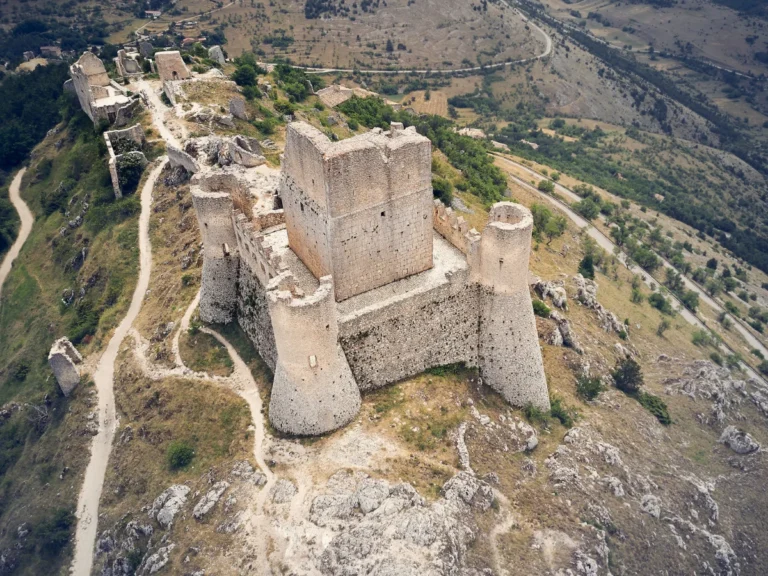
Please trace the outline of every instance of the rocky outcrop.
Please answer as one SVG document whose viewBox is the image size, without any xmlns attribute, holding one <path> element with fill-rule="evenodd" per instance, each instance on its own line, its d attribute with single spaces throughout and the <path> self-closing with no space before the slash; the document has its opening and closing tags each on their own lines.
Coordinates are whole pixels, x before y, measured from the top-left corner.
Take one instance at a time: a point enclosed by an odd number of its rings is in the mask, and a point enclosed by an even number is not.
<svg viewBox="0 0 768 576">
<path fill-rule="evenodd" d="M 663 383 L 666 393 L 671 394 L 686 395 L 693 399 L 702 398 L 712 400 L 711 414 L 714 420 L 719 423 L 724 422 L 726 415 L 738 406 L 748 395 L 745 381 L 733 378 L 732 373 L 726 368 L 720 367 L 707 360 L 697 360 L 685 366 L 680 377 L 666 379 Z M 759 408 L 759 403 L 754 395 L 753 399 Z"/>
<path fill-rule="evenodd" d="M 534 289 L 542 299 L 551 298 L 553 305 L 558 308 L 563 310 L 567 310 L 567 294 L 562 281 L 545 281 L 537 278 L 533 285 Z"/>
<path fill-rule="evenodd" d="M 172 485 L 160 494 L 154 501 L 148 513 L 149 516 L 157 521 L 163 528 L 167 529 L 171 528 L 175 517 L 187 501 L 187 496 L 190 491 L 190 487 L 183 485 Z"/>
<path fill-rule="evenodd" d="M 594 310 L 597 315 L 601 328 L 607 332 L 624 333 L 628 335 L 630 327 L 619 321 L 615 314 L 609 311 L 600 304 L 597 299 L 597 294 L 598 286 L 594 281 L 584 278 L 581 274 L 577 274 L 573 279 L 577 290 L 576 300 L 586 307 Z"/>
<path fill-rule="evenodd" d="M 237 164 L 247 167 L 255 167 L 263 164 L 267 161 L 261 154 L 261 147 L 256 139 L 237 135 L 233 137 L 224 137 L 212 136 L 193 139 L 186 142 L 184 150 L 187 154 L 198 162 L 202 162 L 208 165 L 228 166 L 232 164 Z"/>
<path fill-rule="evenodd" d="M 213 508 L 230 485 L 227 481 L 219 481 L 198 501 L 193 510 L 193 515 L 195 519 L 200 519 L 213 509 Z"/>
<path fill-rule="evenodd" d="M 327 530 L 331 540 L 320 552 L 315 562 L 321 573 L 329 575 L 363 574 L 370 573 L 435 576 L 439 574 L 459 574 L 466 568 L 465 558 L 468 545 L 475 539 L 476 531 L 472 511 L 487 511 L 493 502 L 493 491 L 488 483 L 467 472 L 460 472 L 443 485 L 440 499 L 429 505 L 410 484 L 391 484 L 383 480 L 373 479 L 360 472 L 339 471 L 330 478 L 327 485 L 328 493 L 315 496 L 310 511 L 310 522 Z"/>
<path fill-rule="evenodd" d="M 760 449 L 760 444 L 753 439 L 749 434 L 744 431 L 739 429 L 732 425 L 725 428 L 718 441 L 725 445 L 738 454 L 746 455 L 756 452 Z"/>
<path fill-rule="evenodd" d="M 78 366 L 83 360 L 80 354 L 68 338 L 65 337 L 55 341 L 48 355 L 48 361 L 58 384 L 64 396 L 68 396 L 80 381 L 80 372 Z"/>
</svg>

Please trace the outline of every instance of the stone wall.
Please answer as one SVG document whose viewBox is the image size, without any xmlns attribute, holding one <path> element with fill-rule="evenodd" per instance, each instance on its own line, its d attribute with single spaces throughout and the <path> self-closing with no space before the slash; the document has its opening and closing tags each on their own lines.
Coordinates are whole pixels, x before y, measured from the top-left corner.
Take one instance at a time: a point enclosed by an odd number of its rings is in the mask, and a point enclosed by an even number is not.
<svg viewBox="0 0 768 576">
<path fill-rule="evenodd" d="M 191 75 L 178 51 L 160 51 L 155 53 L 154 58 L 157 71 L 161 81 L 183 80 L 191 77 Z"/>
<path fill-rule="evenodd" d="M 80 354 L 68 338 L 64 337 L 54 342 L 49 352 L 48 361 L 63 395 L 67 397 L 80 381 L 80 372 L 78 366 L 83 360 Z"/>
<path fill-rule="evenodd" d="M 266 295 L 266 288 L 258 279 L 252 266 L 252 261 L 244 258 L 239 273 L 239 281 L 237 297 L 237 315 L 238 323 L 251 341 L 259 355 L 273 372 L 276 368 L 277 352 L 272 323 L 269 313 Z"/>
<path fill-rule="evenodd" d="M 307 193 L 305 188 L 300 187 L 289 174 L 284 171 L 281 175 L 279 194 L 282 201 L 290 247 L 313 274 L 317 278 L 330 274 L 332 270 L 328 230 L 329 224 L 323 196 L 315 193 L 315 197 L 320 197 L 323 203 L 317 202 L 315 198 Z M 308 175 L 304 178 L 313 181 Z"/>
<path fill-rule="evenodd" d="M 113 190 L 116 198 L 122 198 L 122 191 L 120 183 L 119 166 L 119 160 L 125 154 L 117 154 L 114 149 L 119 139 L 126 139 L 134 142 L 142 146 L 145 141 L 145 137 L 143 129 L 139 123 L 129 128 L 120 130 L 105 131 L 103 135 L 106 145 L 108 153 L 108 167 L 113 187 Z M 137 159 L 145 166 L 149 163 L 141 150 L 126 153 L 132 155 L 138 155 Z"/>
<path fill-rule="evenodd" d="M 435 230 L 444 238 L 463 253 L 468 254 L 470 250 L 470 244 L 478 238 L 479 234 L 475 229 L 471 229 L 463 217 L 456 215 L 451 208 L 447 207 L 438 199 L 434 199 L 433 224 Z"/>
<path fill-rule="evenodd" d="M 261 283 L 265 286 L 275 277 L 285 271 L 286 267 L 279 255 L 275 253 L 271 247 L 266 245 L 263 236 L 259 235 L 255 225 L 241 213 L 236 212 L 232 214 L 234 232 L 240 257 L 248 266 Z"/>
<path fill-rule="evenodd" d="M 414 294 L 411 298 L 386 305 L 372 307 L 359 316 L 340 319 L 340 342 L 361 390 L 376 389 L 422 372 L 431 367 L 463 362 L 470 366 L 477 366 L 478 342 L 478 291 L 476 286 L 468 284 L 468 271 L 453 275 L 448 282 L 427 292 Z"/>
</svg>

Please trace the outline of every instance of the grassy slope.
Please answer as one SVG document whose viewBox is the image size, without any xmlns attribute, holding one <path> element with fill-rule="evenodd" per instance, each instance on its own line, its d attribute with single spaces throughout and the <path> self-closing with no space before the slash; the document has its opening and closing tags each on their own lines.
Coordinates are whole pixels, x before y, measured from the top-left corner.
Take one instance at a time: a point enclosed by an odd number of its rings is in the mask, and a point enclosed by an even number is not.
<svg viewBox="0 0 768 576">
<path fill-rule="evenodd" d="M 67 525 L 60 526 L 58 544 L 52 543 L 51 531 L 41 532 L 56 509 L 74 510 L 90 437 L 85 428 L 93 399 L 90 385 L 81 385 L 67 400 L 61 396 L 47 362 L 47 353 L 54 339 L 83 329 L 83 313 L 61 303 L 62 291 L 70 287 L 77 293 L 82 285 L 86 289 L 84 301 L 89 303 L 88 322 L 96 329 L 93 338 L 87 337 L 79 347 L 84 355 L 97 350 L 127 308 L 136 272 L 138 257 L 136 216 L 124 218 L 111 211 L 118 204 L 114 204 L 100 138 L 80 115 L 37 147 L 21 192 L 36 217 L 35 225 L 7 281 L 0 309 L 0 404 L 13 402 L 34 404 L 48 410 L 49 419 L 36 425 L 29 421 L 30 409 L 18 411 L 6 420 L 0 420 L 0 522 L 5 527 L 0 536 L 0 551 L 21 544 L 12 554 L 24 574 L 54 573 L 65 564 L 70 554 Z M 81 210 L 86 195 L 90 195 L 90 206 L 83 225 L 62 235 L 58 231 Z M 73 188 L 57 200 L 63 207 L 46 215 L 46 206 L 61 181 L 70 178 Z M 67 264 L 85 246 L 89 250 L 83 266 L 77 271 Z M 31 531 L 25 539 L 16 539 L 16 527 L 26 522 Z M 74 212 L 69 218 L 63 214 L 64 205 Z M 130 205 L 131 198 L 118 206 Z"/>
</svg>

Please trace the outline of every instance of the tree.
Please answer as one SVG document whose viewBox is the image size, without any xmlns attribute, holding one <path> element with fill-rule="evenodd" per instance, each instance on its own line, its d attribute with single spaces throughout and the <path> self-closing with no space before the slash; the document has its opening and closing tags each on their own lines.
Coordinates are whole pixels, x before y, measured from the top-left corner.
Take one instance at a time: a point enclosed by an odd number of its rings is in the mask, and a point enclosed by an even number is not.
<svg viewBox="0 0 768 576">
<path fill-rule="evenodd" d="M 615 368 L 611 373 L 617 388 L 628 394 L 634 394 L 638 392 L 643 383 L 643 377 L 640 365 L 634 359 L 630 357 L 618 362 Z"/>
<path fill-rule="evenodd" d="M 594 271 L 594 261 L 592 253 L 588 253 L 581 261 L 579 264 L 578 271 L 584 278 L 594 279 L 595 272 Z"/>
<path fill-rule="evenodd" d="M 712 279 L 708 280 L 705 286 L 705 290 L 713 297 L 717 296 L 721 291 L 722 293 L 723 285 L 720 280 L 712 278 Z"/>
<path fill-rule="evenodd" d="M 685 307 L 692 311 L 696 311 L 699 304 L 699 295 L 694 291 L 688 289 L 681 297 L 681 301 Z"/>
<path fill-rule="evenodd" d="M 662 320 L 658 327 L 657 328 L 656 334 L 661 337 L 663 337 L 663 335 L 671 326 L 670 322 L 666 319 L 662 319 Z"/>
<path fill-rule="evenodd" d="M 562 215 L 557 215 L 549 220 L 546 225 L 544 231 L 548 239 L 547 245 L 551 244 L 552 240 L 557 237 L 559 237 L 563 234 L 567 227 L 567 219 Z"/>
<path fill-rule="evenodd" d="M 709 259 L 706 264 L 707 268 L 711 269 L 712 270 L 716 270 L 718 266 L 718 262 L 714 257 L 710 259 Z"/>
<path fill-rule="evenodd" d="M 240 86 L 255 86 L 257 75 L 255 70 L 251 65 L 247 64 L 246 65 L 238 66 L 232 75 L 232 79 Z"/>
<path fill-rule="evenodd" d="M 551 193 L 555 190 L 554 183 L 548 180 L 540 180 L 537 185 L 538 190 L 547 193 Z"/>
<path fill-rule="evenodd" d="M 388 39 L 386 43 L 386 51 L 391 53 L 392 52 L 394 51 L 394 45 L 391 39 Z"/>
<path fill-rule="evenodd" d="M 598 217 L 600 211 L 600 207 L 591 197 L 578 202 L 573 205 L 573 208 L 586 219 L 590 221 Z"/>
<path fill-rule="evenodd" d="M 453 184 L 448 180 L 439 176 L 435 176 L 432 180 L 433 195 L 448 206 L 451 206 L 453 198 Z"/>
</svg>

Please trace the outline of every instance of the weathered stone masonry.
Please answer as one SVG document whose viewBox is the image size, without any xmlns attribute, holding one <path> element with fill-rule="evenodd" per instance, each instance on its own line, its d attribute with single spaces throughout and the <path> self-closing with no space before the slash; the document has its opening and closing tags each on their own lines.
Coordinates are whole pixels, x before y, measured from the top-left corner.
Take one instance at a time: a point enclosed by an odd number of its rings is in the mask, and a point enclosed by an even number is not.
<svg viewBox="0 0 768 576">
<path fill-rule="evenodd" d="M 396 123 L 388 133 L 378 130 L 333 144 L 321 132 L 304 123 L 289 124 L 278 199 L 263 198 L 264 191 L 250 189 L 262 208 L 251 216 L 233 210 L 232 192 L 241 193 L 244 182 L 222 168 L 193 177 L 193 198 L 205 244 L 200 315 L 205 321 L 226 322 L 236 318 L 275 374 L 270 405 L 270 420 L 279 429 L 292 434 L 321 434 L 350 422 L 360 408 L 360 391 L 385 386 L 434 366 L 459 362 L 478 367 L 484 381 L 516 406 L 531 403 L 546 410 L 549 400 L 527 282 L 532 222 L 530 211 L 513 203 L 495 204 L 483 234 L 470 230 L 464 221 L 431 197 L 431 146 L 427 139 Z"/>
</svg>

